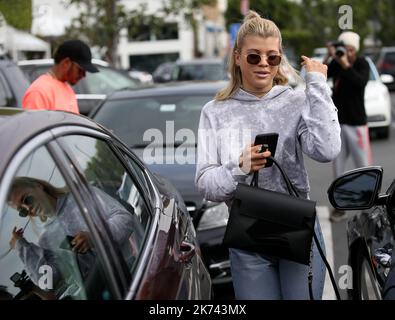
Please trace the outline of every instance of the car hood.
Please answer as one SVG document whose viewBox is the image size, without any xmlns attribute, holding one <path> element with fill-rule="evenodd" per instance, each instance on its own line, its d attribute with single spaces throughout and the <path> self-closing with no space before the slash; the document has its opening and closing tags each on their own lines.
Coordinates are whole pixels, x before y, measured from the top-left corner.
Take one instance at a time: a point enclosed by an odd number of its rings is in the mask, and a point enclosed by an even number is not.
<svg viewBox="0 0 395 320">
<path fill-rule="evenodd" d="M 145 163 L 151 172 L 156 173 L 168 179 L 176 188 L 179 191 L 188 207 L 194 206 L 197 210 L 201 208 L 203 202 L 203 198 L 200 194 L 195 186 L 194 180 L 195 178 L 196 167 L 194 155 L 197 153 L 195 148 L 193 154 L 186 159 L 187 163 L 180 163 L 171 155 L 166 155 L 166 149 L 155 149 L 159 154 L 163 155 L 163 161 L 156 161 L 159 162 L 150 164 L 149 161 L 144 161 L 144 149 L 139 148 L 137 149 L 132 149 L 137 156 Z"/>
</svg>

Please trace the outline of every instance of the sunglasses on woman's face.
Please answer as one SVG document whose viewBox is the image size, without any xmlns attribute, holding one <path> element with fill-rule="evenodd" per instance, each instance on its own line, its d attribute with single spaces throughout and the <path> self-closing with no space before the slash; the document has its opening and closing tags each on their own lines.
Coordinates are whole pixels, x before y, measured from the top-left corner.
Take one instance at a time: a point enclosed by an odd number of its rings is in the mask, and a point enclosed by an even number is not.
<svg viewBox="0 0 395 320">
<path fill-rule="evenodd" d="M 32 206 L 35 200 L 34 196 L 30 195 L 25 195 L 22 200 L 20 205 L 17 208 L 18 213 L 19 211 L 19 216 L 23 218 L 28 216 L 30 209 L 26 209 L 28 208 L 22 206 L 22 205 L 30 207 L 31 206 Z"/>
<path fill-rule="evenodd" d="M 262 59 L 262 56 L 266 56 L 267 63 L 271 66 L 277 66 L 281 63 L 281 59 L 282 59 L 281 55 L 272 54 L 267 56 L 266 55 L 262 55 L 255 53 L 250 53 L 246 55 L 247 59 L 247 62 L 252 65 L 256 65 L 260 63 Z"/>
</svg>

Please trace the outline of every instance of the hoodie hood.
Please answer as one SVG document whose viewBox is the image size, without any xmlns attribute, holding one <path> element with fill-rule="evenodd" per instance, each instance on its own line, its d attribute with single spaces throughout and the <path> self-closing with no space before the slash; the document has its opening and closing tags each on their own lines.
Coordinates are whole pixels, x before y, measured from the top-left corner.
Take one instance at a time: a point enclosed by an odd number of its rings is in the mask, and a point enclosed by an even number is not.
<svg viewBox="0 0 395 320">
<path fill-rule="evenodd" d="M 240 88 L 236 91 L 232 99 L 245 102 L 253 102 L 271 100 L 287 92 L 287 91 L 291 91 L 291 86 L 276 85 L 266 94 L 262 97 L 260 98 Z"/>
</svg>

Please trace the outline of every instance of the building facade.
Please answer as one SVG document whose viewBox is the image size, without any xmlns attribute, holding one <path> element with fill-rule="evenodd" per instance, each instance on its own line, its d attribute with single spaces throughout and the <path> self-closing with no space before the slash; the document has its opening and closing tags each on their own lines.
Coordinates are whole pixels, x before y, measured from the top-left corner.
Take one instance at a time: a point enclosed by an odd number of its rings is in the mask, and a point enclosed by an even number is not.
<svg viewBox="0 0 395 320">
<path fill-rule="evenodd" d="M 162 62 L 174 61 L 178 59 L 187 60 L 194 58 L 196 50 L 203 57 L 223 57 L 226 53 L 228 39 L 223 14 L 226 9 L 227 0 L 217 0 L 217 7 L 205 7 L 194 15 L 198 23 L 197 37 L 198 41 L 194 45 L 194 34 L 192 28 L 184 18 L 182 13 L 165 17 L 165 26 L 158 32 L 147 26 L 139 26 L 139 32 L 131 34 L 128 29 L 123 29 L 120 34 L 117 52 L 117 63 L 120 68 L 129 70 L 134 69 L 152 72 Z M 65 29 L 79 13 L 78 8 L 74 6 L 65 7 L 66 1 L 62 0 L 33 0 L 33 18 L 32 33 L 42 36 L 58 36 L 63 34 Z M 162 0 L 120 0 L 127 10 L 137 9 L 142 4 L 146 5 L 146 15 L 157 15 L 161 10 Z"/>
</svg>

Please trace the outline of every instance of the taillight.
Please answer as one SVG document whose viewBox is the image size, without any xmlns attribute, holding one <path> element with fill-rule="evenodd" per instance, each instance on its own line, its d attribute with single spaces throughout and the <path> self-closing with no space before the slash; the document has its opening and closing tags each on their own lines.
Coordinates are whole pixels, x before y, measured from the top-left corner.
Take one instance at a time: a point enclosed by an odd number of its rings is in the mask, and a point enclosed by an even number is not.
<svg viewBox="0 0 395 320">
<path fill-rule="evenodd" d="M 380 67 L 380 69 L 381 71 L 388 70 L 394 67 L 393 66 L 393 65 L 389 63 L 385 63 L 383 62 Z"/>
</svg>

